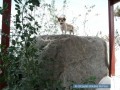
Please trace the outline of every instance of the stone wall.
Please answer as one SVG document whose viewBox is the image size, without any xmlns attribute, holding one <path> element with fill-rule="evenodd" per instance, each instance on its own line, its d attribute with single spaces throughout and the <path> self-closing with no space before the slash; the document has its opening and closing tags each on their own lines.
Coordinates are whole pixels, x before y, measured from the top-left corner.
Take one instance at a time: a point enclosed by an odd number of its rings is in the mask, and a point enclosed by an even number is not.
<svg viewBox="0 0 120 90">
<path fill-rule="evenodd" d="M 53 35 L 49 36 L 48 35 L 44 36 L 41 36 L 37 38 L 37 47 L 39 48 L 43 48 L 41 53 L 42 57 L 41 57 L 45 63 L 42 65 L 44 66 L 46 71 L 53 72 L 53 73 L 45 75 L 44 74 L 44 79 L 61 80 L 63 84 L 64 87 L 66 87 L 66 90 L 70 88 L 69 87 L 73 82 L 76 83 L 83 83 L 84 80 L 92 76 L 94 76 L 96 77 L 96 81 L 94 82 L 98 83 L 103 77 L 107 75 L 107 55 L 106 44 L 104 40 L 97 37 L 84 37 L 80 36 L 64 35 Z"/>
</svg>

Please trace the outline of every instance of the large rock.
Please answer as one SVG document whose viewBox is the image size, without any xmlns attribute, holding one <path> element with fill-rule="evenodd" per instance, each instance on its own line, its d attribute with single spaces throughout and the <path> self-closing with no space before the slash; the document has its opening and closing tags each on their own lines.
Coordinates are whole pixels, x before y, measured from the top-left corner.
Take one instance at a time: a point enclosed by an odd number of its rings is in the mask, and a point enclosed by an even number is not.
<svg viewBox="0 0 120 90">
<path fill-rule="evenodd" d="M 50 35 L 52 36 L 47 35 L 45 36 L 41 36 L 37 38 L 37 47 L 39 48 L 43 48 L 43 49 L 41 53 L 42 57 L 41 57 L 44 61 L 43 67 L 45 67 L 45 70 L 49 72 L 53 72 L 53 73 L 45 75 L 42 76 L 44 76 L 43 78 L 47 80 L 49 79 L 54 81 L 55 80 L 61 80 L 63 84 L 63 86 L 67 88 L 68 89 L 70 85 L 74 82 L 75 83 L 83 83 L 84 80 L 92 76 L 94 76 L 96 77 L 96 81 L 94 82 L 98 83 L 103 77 L 107 75 L 107 63 L 106 65 L 107 59 L 107 55 L 106 44 L 104 40 L 97 37 L 86 37 L 67 35 Z"/>
</svg>

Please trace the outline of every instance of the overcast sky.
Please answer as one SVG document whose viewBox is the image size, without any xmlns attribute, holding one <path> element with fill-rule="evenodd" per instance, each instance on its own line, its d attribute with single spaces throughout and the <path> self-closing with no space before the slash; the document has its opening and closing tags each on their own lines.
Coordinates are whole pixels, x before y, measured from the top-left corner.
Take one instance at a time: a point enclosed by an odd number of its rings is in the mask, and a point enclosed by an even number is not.
<svg viewBox="0 0 120 90">
<path fill-rule="evenodd" d="M 86 32 L 88 32 L 90 36 L 91 35 L 96 35 L 96 33 L 100 31 L 104 32 L 104 34 L 108 34 L 108 0 L 67 0 L 67 6 L 68 6 L 64 13 L 67 19 L 68 24 L 69 23 L 73 23 L 71 22 L 73 18 L 79 16 L 77 15 L 81 14 L 81 16 L 77 18 L 76 23 L 75 23 L 78 27 L 79 25 L 79 30 L 77 32 L 78 34 L 76 35 L 84 35 L 83 27 L 83 23 L 85 16 L 84 14 L 86 13 L 85 6 L 84 8 L 85 5 L 89 7 L 90 6 L 95 5 L 95 6 L 92 10 L 92 11 L 87 17 L 88 21 L 86 25 Z M 62 7 L 63 1 L 64 0 L 56 0 L 56 8 L 57 8 L 59 12 L 57 12 L 58 15 L 62 15 L 63 13 Z M 12 0 L 12 6 L 14 6 L 14 0 Z M 46 0 L 46 2 L 50 3 L 51 0 Z M 0 7 L 2 4 L 2 0 L 0 0 Z M 12 9 L 12 15 L 14 12 L 14 7 Z M 1 28 L 1 21 L 0 23 L 0 30 Z M 0 16 L 0 21 L 1 19 L 1 14 Z"/>
</svg>

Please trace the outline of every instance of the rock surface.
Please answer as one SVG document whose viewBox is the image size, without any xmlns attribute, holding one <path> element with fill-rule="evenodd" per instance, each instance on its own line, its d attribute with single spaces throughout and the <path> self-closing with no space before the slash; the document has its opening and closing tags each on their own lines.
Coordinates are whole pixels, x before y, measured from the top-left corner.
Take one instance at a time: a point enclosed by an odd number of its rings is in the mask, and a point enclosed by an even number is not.
<svg viewBox="0 0 120 90">
<path fill-rule="evenodd" d="M 42 75 L 44 76 L 43 79 L 47 79 L 45 80 L 52 79 L 53 81 L 57 80 L 61 80 L 63 82 L 63 86 L 67 88 L 65 89 L 68 90 L 70 85 L 74 82 L 75 83 L 83 83 L 83 81 L 92 76 L 95 76 L 96 78 L 95 83 L 98 83 L 103 77 L 107 75 L 107 63 L 106 65 L 107 59 L 107 55 L 106 44 L 104 40 L 97 37 L 84 37 L 80 36 L 64 35 L 48 35 L 44 36 L 41 36 L 37 38 L 37 47 L 39 48 L 43 48 L 42 52 L 41 53 L 42 57 L 39 57 L 43 59 L 45 63 L 42 65 L 44 66 L 46 71 L 52 72 L 54 73 L 49 73 L 46 75 Z M 93 90 L 92 88 L 91 90 Z"/>
</svg>

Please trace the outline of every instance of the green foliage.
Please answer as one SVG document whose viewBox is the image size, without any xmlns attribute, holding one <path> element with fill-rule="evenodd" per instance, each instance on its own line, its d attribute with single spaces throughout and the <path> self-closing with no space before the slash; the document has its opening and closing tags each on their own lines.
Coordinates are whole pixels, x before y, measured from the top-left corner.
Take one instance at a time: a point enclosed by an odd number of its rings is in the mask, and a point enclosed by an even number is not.
<svg viewBox="0 0 120 90">
<path fill-rule="evenodd" d="M 86 79 L 82 80 L 82 84 L 95 84 L 96 80 L 96 77 L 95 76 L 91 76 Z"/>
<path fill-rule="evenodd" d="M 33 8 L 39 4 L 34 2 L 36 1 L 32 1 L 30 0 L 25 2 L 25 4 L 21 2 L 23 1 L 21 0 L 15 0 L 16 4 L 15 5 L 16 12 L 17 10 L 16 19 L 14 24 L 16 27 L 15 32 L 16 32 L 11 41 L 11 45 L 7 50 L 7 52 L 3 53 L 4 48 L 5 47 L 1 46 L 0 58 L 3 62 L 3 63 L 0 67 L 3 71 L 4 69 L 4 74 L 1 79 L 0 82 L 7 82 L 8 86 L 7 89 L 10 90 L 28 90 L 28 89 L 32 90 L 36 90 L 37 86 L 39 82 L 38 76 L 39 74 L 38 70 L 39 70 L 38 66 L 39 64 L 37 60 L 36 61 L 37 55 L 37 50 L 34 45 L 36 41 L 35 42 L 35 37 L 37 33 L 41 26 L 37 24 L 37 21 L 35 21 L 34 17 L 27 12 L 25 12 L 29 7 L 33 7 Z M 32 26 L 31 21 L 33 21 L 34 22 Z M 33 5 L 30 5 L 30 3 L 33 3 Z M 29 11 L 32 11 L 30 8 Z"/>
<path fill-rule="evenodd" d="M 3 3 L 3 7 L 0 7 L 0 14 L 4 14 L 2 13 L 7 9 L 8 5 L 6 2 L 4 5 Z"/>
<path fill-rule="evenodd" d="M 58 81 L 48 80 L 44 80 L 43 78 L 44 76 L 42 75 L 46 75 L 50 72 L 46 72 L 42 66 L 43 62 L 43 60 L 39 59 L 41 51 L 42 51 L 42 47 L 40 48 L 36 48 L 35 43 L 36 45 L 36 37 L 38 34 L 39 30 L 41 30 L 41 27 L 35 17 L 32 13 L 34 13 L 36 7 L 40 6 L 40 1 L 38 0 L 25 0 L 27 1 L 21 0 L 14 0 L 15 2 L 15 10 L 17 11 L 17 15 L 16 13 L 14 23 L 15 28 L 11 37 L 11 43 L 10 47 L 5 51 L 7 52 L 3 52 L 5 48 L 5 46 L 1 46 L 0 44 L 1 51 L 0 52 L 0 60 L 4 61 L 3 62 L 3 63 L 0 67 L 4 72 L 3 76 L 0 79 L 0 83 L 2 83 L 6 82 L 8 86 L 4 89 L 7 90 L 41 90 L 39 89 L 46 90 L 64 90 L 64 88 L 62 86 L 62 82 Z M 54 18 L 55 18 L 54 15 L 54 0 L 52 1 L 52 5 L 43 5 L 46 7 L 50 7 L 49 12 L 50 10 L 51 16 L 51 21 L 53 17 Z M 52 73 L 51 71 L 50 73 Z M 53 84 L 54 82 L 54 86 Z"/>
<path fill-rule="evenodd" d="M 80 84 L 96 84 L 96 77 L 95 76 L 91 76 L 85 79 L 82 79 Z M 72 88 L 71 86 L 72 90 L 93 90 L 89 88 L 90 89 L 86 88 Z M 76 84 L 74 81 L 72 85 L 75 84 Z M 77 82 L 77 84 L 78 84 L 78 83 Z"/>
<path fill-rule="evenodd" d="M 120 7 L 118 6 L 114 12 L 114 15 L 118 17 L 120 17 Z"/>
</svg>

